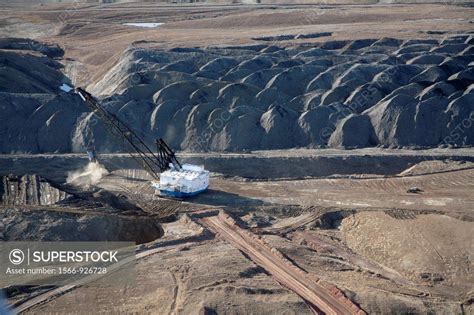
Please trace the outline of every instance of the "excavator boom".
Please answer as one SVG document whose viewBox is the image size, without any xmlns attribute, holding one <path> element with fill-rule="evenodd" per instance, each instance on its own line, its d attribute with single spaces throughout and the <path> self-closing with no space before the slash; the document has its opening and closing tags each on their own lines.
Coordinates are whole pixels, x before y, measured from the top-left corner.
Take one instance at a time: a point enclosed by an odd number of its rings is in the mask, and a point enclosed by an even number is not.
<svg viewBox="0 0 474 315">
<path fill-rule="evenodd" d="M 101 106 L 97 100 L 88 92 L 81 88 L 76 88 L 76 92 L 84 101 L 87 105 L 104 124 L 108 131 L 119 141 L 123 144 L 130 156 L 138 162 L 154 179 L 159 180 L 160 176 L 159 174 L 170 168 L 171 163 L 174 169 L 181 170 L 182 166 L 169 146 L 161 138 L 156 140 L 157 149 L 157 153 L 154 153 L 138 135 L 127 125 L 118 118 L 118 117 Z"/>
</svg>

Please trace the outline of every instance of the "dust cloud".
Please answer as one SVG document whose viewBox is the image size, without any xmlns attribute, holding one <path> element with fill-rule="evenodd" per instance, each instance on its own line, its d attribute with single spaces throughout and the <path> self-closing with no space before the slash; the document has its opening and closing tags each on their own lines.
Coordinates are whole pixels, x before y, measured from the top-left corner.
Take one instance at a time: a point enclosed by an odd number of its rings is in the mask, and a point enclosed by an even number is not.
<svg viewBox="0 0 474 315">
<path fill-rule="evenodd" d="M 102 164 L 95 162 L 91 162 L 86 166 L 78 171 L 69 172 L 66 181 L 68 184 L 85 185 L 87 186 L 96 184 L 100 181 L 103 176 L 108 174 L 108 172 Z"/>
</svg>

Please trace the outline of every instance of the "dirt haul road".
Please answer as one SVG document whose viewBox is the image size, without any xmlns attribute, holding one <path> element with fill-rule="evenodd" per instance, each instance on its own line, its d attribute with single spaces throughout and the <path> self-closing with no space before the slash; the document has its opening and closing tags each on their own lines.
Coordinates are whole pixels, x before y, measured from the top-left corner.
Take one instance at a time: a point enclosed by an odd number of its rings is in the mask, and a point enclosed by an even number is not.
<svg viewBox="0 0 474 315">
<path fill-rule="evenodd" d="M 315 281 L 307 274 L 302 270 L 296 267 L 280 253 L 275 249 L 271 248 L 255 235 L 238 227 L 236 223 L 222 211 L 219 215 L 204 218 L 200 221 L 209 229 L 249 256 L 252 260 L 272 275 L 277 282 L 290 289 L 304 299 L 315 313 L 320 314 L 366 314 L 362 310 L 345 297 L 343 293 L 334 287 L 328 288 Z"/>
<path fill-rule="evenodd" d="M 196 237 L 191 237 L 178 246 L 165 246 L 156 248 L 152 248 L 125 258 L 124 260 L 107 267 L 108 271 L 106 274 L 92 274 L 74 281 L 68 284 L 46 292 L 34 297 L 22 304 L 11 310 L 18 314 L 31 311 L 31 312 L 37 314 L 34 308 L 78 288 L 87 284 L 98 280 L 106 275 L 123 269 L 132 264 L 136 263 L 136 261 L 156 254 L 165 252 L 169 250 L 178 250 L 184 248 L 188 248 L 200 242 L 200 236 Z"/>
</svg>

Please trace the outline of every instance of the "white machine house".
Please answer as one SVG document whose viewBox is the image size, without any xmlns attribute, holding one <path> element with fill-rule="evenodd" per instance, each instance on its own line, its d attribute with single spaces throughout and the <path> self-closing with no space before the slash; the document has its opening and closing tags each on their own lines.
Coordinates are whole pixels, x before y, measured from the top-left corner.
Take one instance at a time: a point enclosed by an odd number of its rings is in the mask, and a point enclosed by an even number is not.
<svg viewBox="0 0 474 315">
<path fill-rule="evenodd" d="M 176 169 L 173 164 L 170 164 L 170 168 L 160 174 L 160 178 L 159 183 L 155 182 L 152 182 L 152 186 L 159 190 L 161 195 L 178 198 L 190 197 L 198 194 L 206 190 L 209 185 L 209 171 L 205 170 L 204 167 L 190 164 L 183 164 L 180 170 Z"/>
<path fill-rule="evenodd" d="M 151 185 L 159 191 L 159 194 L 165 197 L 182 198 L 193 196 L 207 190 L 209 183 L 209 171 L 205 170 L 202 166 L 187 164 L 182 165 L 177 159 L 174 152 L 161 138 L 156 140 L 157 152 L 153 152 L 136 133 L 116 116 L 102 107 L 92 95 L 80 87 L 75 90 L 95 114 L 100 118 L 112 135 L 116 136 L 127 149 L 130 156 L 143 166 L 144 168 L 153 178 Z"/>
</svg>

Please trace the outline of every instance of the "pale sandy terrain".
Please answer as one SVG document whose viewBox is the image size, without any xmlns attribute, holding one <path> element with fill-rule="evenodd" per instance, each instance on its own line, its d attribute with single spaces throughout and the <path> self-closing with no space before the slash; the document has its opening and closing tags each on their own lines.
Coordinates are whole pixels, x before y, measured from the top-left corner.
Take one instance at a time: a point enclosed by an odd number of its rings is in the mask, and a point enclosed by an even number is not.
<svg viewBox="0 0 474 315">
<path fill-rule="evenodd" d="M 421 4 L 416 6 L 403 4 L 396 5 L 324 6 L 293 6 L 289 5 L 272 7 L 264 6 L 168 6 L 160 4 L 76 4 L 53 4 L 32 8 L 12 9 L 6 8 L 2 10 L 0 36 L 28 37 L 60 44 L 66 51 L 65 57 L 73 60 L 80 69 L 77 84 L 87 85 L 96 81 L 116 62 L 126 48 L 132 44 L 164 48 L 169 47 L 199 47 L 256 43 L 251 37 L 261 36 L 318 32 L 333 32 L 333 37 L 313 40 L 298 40 L 289 44 L 324 40 L 393 37 L 404 39 L 430 37 L 427 31 L 439 31 L 453 33 L 472 31 L 472 8 L 468 6 Z M 123 26 L 127 22 L 155 22 L 166 23 L 159 28 L 151 29 Z"/>
<path fill-rule="evenodd" d="M 424 209 L 437 210 L 462 211 L 468 209 L 473 209 L 474 201 L 471 197 L 474 183 L 474 171 L 470 169 L 439 174 L 397 178 L 353 179 L 324 179 L 269 182 L 255 182 L 243 184 L 239 182 L 215 179 L 211 188 L 218 191 L 222 190 L 235 193 L 250 198 L 257 198 L 271 203 L 288 204 L 319 205 L 343 207 L 385 208 L 400 208 L 426 210 Z M 410 194 L 405 191 L 411 187 L 419 187 L 425 191 L 421 194 Z"/>
<path fill-rule="evenodd" d="M 23 314 L 118 314 L 309 314 L 313 313 L 398 314 L 470 314 L 474 312 L 473 262 L 474 152 L 471 147 L 456 149 L 442 147 L 424 150 L 370 148 L 353 150 L 305 148 L 300 149 L 226 153 L 218 152 L 178 152 L 182 161 L 205 165 L 212 173 L 210 190 L 190 200 L 172 200 L 159 198 L 149 184 L 150 177 L 124 154 L 99 154 L 99 160 L 107 170 L 94 179 L 85 170 L 88 162 L 85 154 L 12 154 L 0 156 L 0 241 L 43 240 L 136 241 L 136 253 L 126 265 L 116 265 L 109 276 L 83 279 L 58 287 L 38 287 L 18 286 L 3 288 L 13 308 Z M 415 50 L 421 46 L 429 50 L 463 45 L 464 56 L 455 55 L 468 66 L 472 55 L 473 7 L 469 5 L 427 4 L 333 5 L 333 0 L 317 5 L 285 5 L 273 0 L 269 5 L 167 5 L 155 3 L 0 5 L 0 37 L 24 37 L 59 45 L 64 51 L 64 57 L 43 58 L 43 62 L 61 70 L 51 72 L 51 87 L 45 86 L 40 98 L 56 97 L 53 90 L 65 75 L 78 85 L 113 91 L 122 78 L 110 71 L 130 46 L 144 48 L 148 52 L 165 51 L 166 57 L 174 58 L 181 50 L 168 54 L 167 49 L 262 44 L 282 47 L 291 51 L 298 45 L 349 40 L 370 39 L 395 38 L 393 49 Z M 44 140 L 70 136 L 59 132 L 76 120 L 58 119 L 55 113 L 64 111 L 64 104 L 73 108 L 70 97 L 62 95 L 61 102 L 51 102 L 34 112 L 41 116 L 36 127 L 46 130 Z M 5 48 L 2 53 L 15 62 L 30 53 Z M 144 28 L 122 25 L 128 22 L 165 23 L 157 28 Z M 296 35 L 287 40 L 261 40 L 261 36 Z M 136 281 L 120 282 L 130 266 Z M 330 33 L 318 38 L 299 38 L 297 34 Z M 22 139 L 37 145 L 36 138 L 25 132 Z M 11 103 L 9 97 L 18 95 L 18 90 L 0 93 Z M 469 89 L 468 83 L 461 86 L 454 100 Z M 22 88 L 2 79 L 3 87 Z M 407 61 L 424 53 L 417 50 L 414 56 L 407 53 Z M 131 86 L 139 96 L 146 90 Z M 465 110 L 470 99 L 457 105 Z M 412 41 L 418 39 L 432 39 L 433 43 Z M 458 34 L 463 34 L 462 43 L 455 42 Z M 418 193 L 406 192 L 413 187 L 420 189 Z M 3 117 L 2 123 L 16 124 Z M 150 60 L 163 56 L 150 54 Z M 30 121 L 26 119 L 21 123 L 29 127 Z M 6 147 L 10 138 L 1 139 Z M 38 174 L 31 177 L 20 177 L 25 174 Z M 27 62 L 38 60 L 30 56 Z"/>
<path fill-rule="evenodd" d="M 142 245 L 134 263 L 136 282 L 117 283 L 121 272 L 128 271 L 121 267 L 108 277 L 62 287 L 31 299 L 27 295 L 14 297 L 14 301 L 26 301 L 18 307 L 23 313 L 34 314 L 47 312 L 82 313 L 81 305 L 86 303 L 105 313 L 126 312 L 184 314 L 212 311 L 219 313 L 299 314 L 310 313 L 311 308 L 330 310 L 347 307 L 357 313 L 359 308 L 368 313 L 413 312 L 457 313 L 472 310 L 471 258 L 472 205 L 473 173 L 469 163 L 426 161 L 412 167 L 405 177 L 395 174 L 385 178 L 344 178 L 337 179 L 245 181 L 238 179 L 212 178 L 210 191 L 186 203 L 155 199 L 153 207 L 143 208 L 151 217 L 174 204 L 179 220 L 161 224 L 164 234 L 160 239 Z M 117 171 L 100 179 L 97 185 L 133 202 L 139 201 L 141 206 L 151 202 L 147 196 L 154 193 L 141 178 L 144 172 Z M 90 210 L 81 210 L 75 201 L 68 205 L 43 206 L 58 214 L 62 212 L 85 216 Z M 425 191 L 418 194 L 407 193 L 406 189 L 414 185 Z M 409 174 L 415 170 L 423 170 L 422 175 Z M 32 213 L 42 208 L 26 207 Z M 22 229 L 10 225 L 8 229 Z M 224 208 L 227 214 L 217 212 Z M 115 209 L 119 215 L 123 210 Z"/>
</svg>

